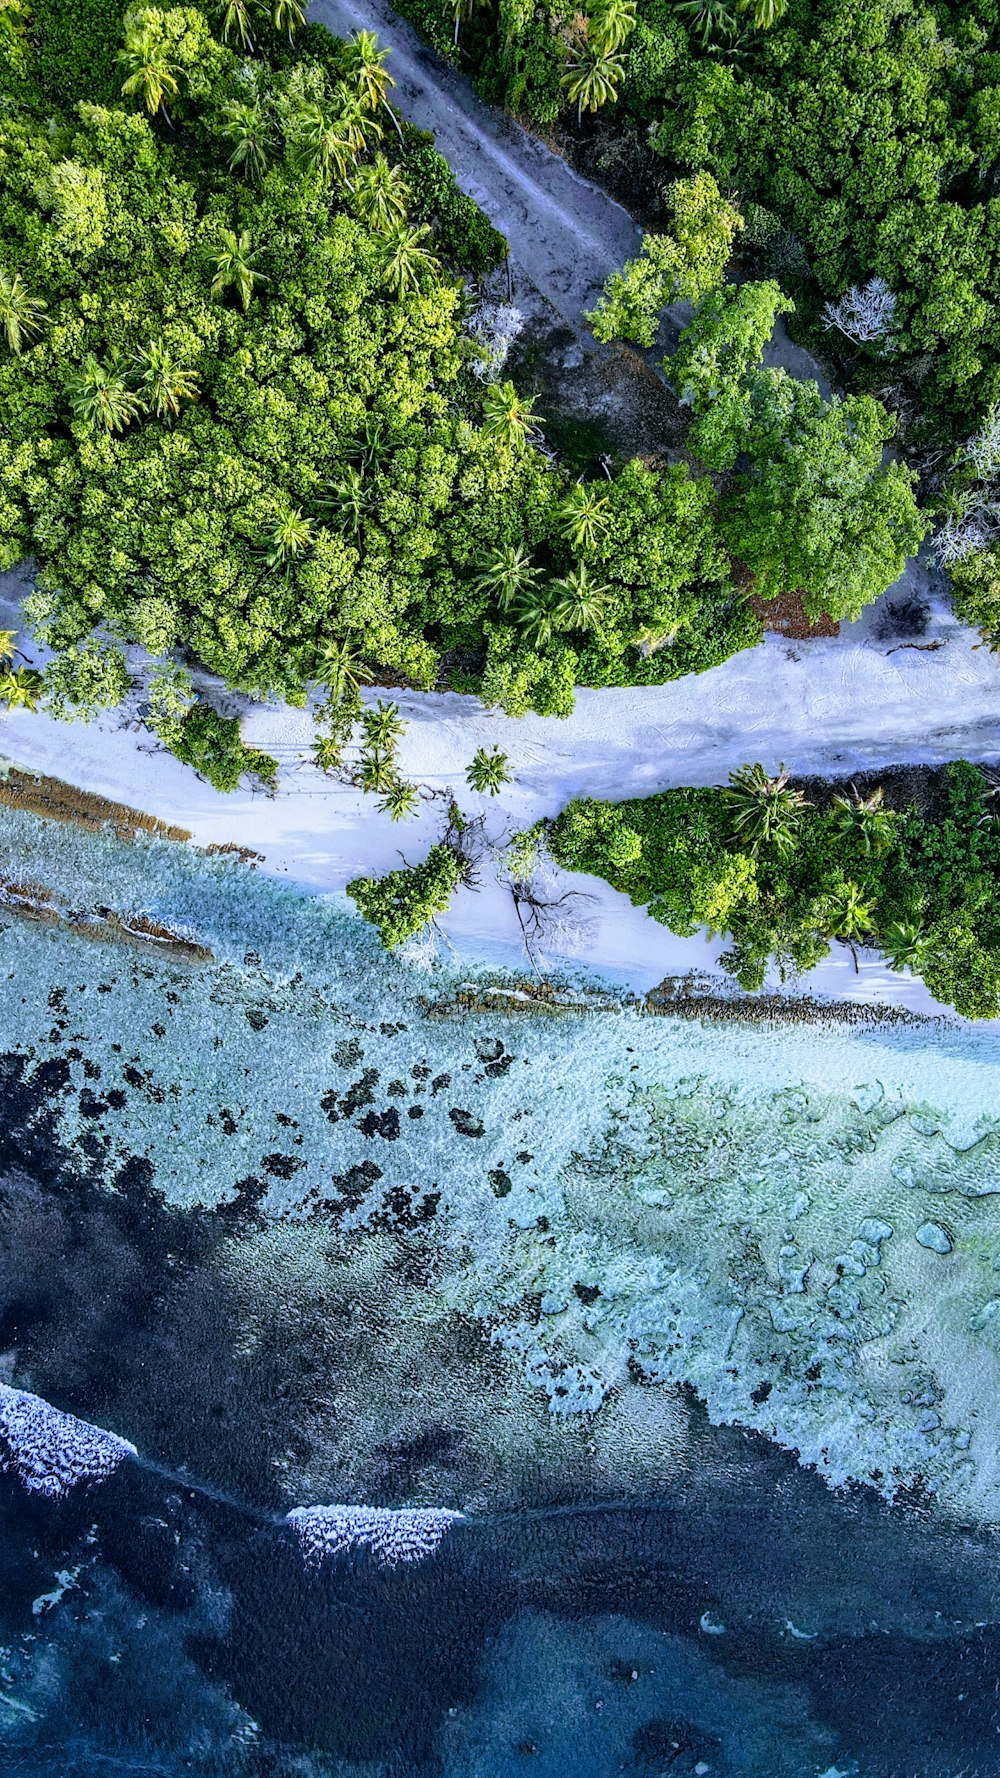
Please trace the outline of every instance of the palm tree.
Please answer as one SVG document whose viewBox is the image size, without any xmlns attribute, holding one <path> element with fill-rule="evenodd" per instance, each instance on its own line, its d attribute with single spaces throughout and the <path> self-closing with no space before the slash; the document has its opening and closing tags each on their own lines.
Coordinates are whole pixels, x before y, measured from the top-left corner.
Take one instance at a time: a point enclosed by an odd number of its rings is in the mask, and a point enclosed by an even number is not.
<svg viewBox="0 0 1000 1778">
<path fill-rule="evenodd" d="M 146 349 L 134 355 L 134 362 L 139 373 L 142 404 L 147 412 L 159 418 L 177 417 L 184 402 L 198 400 L 198 385 L 192 370 L 176 362 L 169 348 L 161 342 L 151 341 Z"/>
<path fill-rule="evenodd" d="M 257 8 L 253 0 L 222 0 L 217 8 L 223 40 L 228 44 L 234 36 L 238 35 L 242 49 L 246 52 L 252 53 L 254 47 L 249 28 L 250 20 Z"/>
<path fill-rule="evenodd" d="M 367 676 L 361 664 L 352 653 L 348 643 L 335 641 L 325 645 L 322 651 L 316 681 L 327 687 L 331 703 L 338 706 L 346 704 L 357 698 L 360 684 Z"/>
<path fill-rule="evenodd" d="M 404 819 L 413 813 L 419 798 L 416 786 L 396 778 L 390 785 L 386 793 L 377 805 L 382 812 L 387 813 L 394 822 Z"/>
<path fill-rule="evenodd" d="M 364 792 L 382 795 L 389 791 L 397 778 L 391 754 L 386 751 L 377 748 L 372 750 L 364 749 L 360 755 L 357 774 L 357 782 Z"/>
<path fill-rule="evenodd" d="M 341 64 L 346 75 L 354 79 L 359 99 L 372 113 L 384 108 L 391 117 L 401 142 L 404 140 L 402 131 L 388 100 L 388 92 L 396 86 L 384 64 L 391 51 L 379 47 L 376 32 L 361 30 L 353 33 L 344 46 L 341 57 Z"/>
<path fill-rule="evenodd" d="M 537 428 L 538 423 L 532 400 L 519 396 L 512 381 L 488 386 L 483 399 L 483 431 L 489 436 L 500 439 L 512 449 L 523 446 Z"/>
<path fill-rule="evenodd" d="M 218 245 L 209 257 L 209 264 L 214 274 L 211 289 L 212 297 L 222 297 L 227 290 L 233 289 L 246 312 L 258 286 L 267 281 L 257 267 L 258 255 L 254 249 L 249 231 L 243 230 L 237 235 L 232 229 L 221 229 L 218 236 Z"/>
<path fill-rule="evenodd" d="M 789 786 L 787 772 L 782 764 L 776 776 L 769 777 L 760 763 L 745 766 L 730 775 L 730 787 L 723 793 L 729 803 L 733 828 L 737 838 L 748 840 L 753 854 L 771 845 L 781 854 L 791 850 L 795 843 L 795 830 L 805 809 L 810 806 L 802 792 Z"/>
<path fill-rule="evenodd" d="M 305 8 L 300 0 L 273 0 L 272 18 L 275 30 L 287 29 L 290 44 L 294 44 L 294 32 L 305 24 Z"/>
<path fill-rule="evenodd" d="M 392 753 L 406 726 L 399 717 L 398 706 L 392 702 L 386 703 L 379 699 L 374 709 L 366 709 L 361 719 L 368 747 Z"/>
<path fill-rule="evenodd" d="M 382 139 L 382 129 L 380 124 L 358 96 L 351 96 L 338 87 L 338 96 L 341 102 L 340 124 L 350 144 L 354 158 L 358 159 L 366 152 L 371 144 Z"/>
<path fill-rule="evenodd" d="M 0 663 L 10 663 L 16 651 L 16 640 L 18 632 L 14 630 L 0 630 Z"/>
<path fill-rule="evenodd" d="M 790 0 L 737 0 L 737 12 L 750 12 L 752 26 L 759 30 L 769 30 L 784 17 L 788 10 Z"/>
<path fill-rule="evenodd" d="M 170 61 L 164 41 L 145 21 L 145 14 L 141 12 L 125 14 L 124 45 L 116 57 L 129 71 L 120 91 L 126 96 L 141 96 L 150 114 L 155 115 L 161 108 L 169 123 L 166 101 L 177 96 L 179 67 Z"/>
<path fill-rule="evenodd" d="M 508 610 L 521 594 L 528 592 L 538 581 L 540 573 L 523 544 L 501 545 L 487 558 L 481 571 L 472 584 L 473 590 L 496 602 L 502 610 Z"/>
<path fill-rule="evenodd" d="M 584 42 L 577 51 L 561 82 L 566 88 L 569 99 L 577 105 L 578 125 L 582 123 L 583 110 L 596 112 L 603 105 L 616 99 L 619 87 L 624 77 L 624 64 L 614 52 L 598 43 Z"/>
<path fill-rule="evenodd" d="M 478 4 L 484 4 L 486 0 L 450 0 L 454 21 L 453 45 L 457 46 L 459 37 L 460 24 L 470 21 Z"/>
<path fill-rule="evenodd" d="M 428 277 L 439 275 L 439 262 L 424 244 L 430 233 L 429 225 L 425 224 L 412 225 L 401 222 L 386 230 L 382 238 L 384 246 L 384 268 L 387 281 L 398 297 L 420 289 Z"/>
<path fill-rule="evenodd" d="M 873 925 L 873 914 L 869 903 L 864 900 L 863 892 L 855 882 L 846 879 L 831 896 L 827 904 L 828 929 L 833 936 L 851 945 L 861 940 L 865 933 L 871 932 Z"/>
<path fill-rule="evenodd" d="M 116 366 L 103 367 L 93 354 L 88 354 L 79 369 L 70 376 L 67 386 L 72 410 L 76 419 L 90 431 L 100 428 L 113 433 L 123 431 L 139 414 L 141 406 L 138 396 L 130 388 Z"/>
<path fill-rule="evenodd" d="M 10 709 L 21 707 L 29 711 L 37 711 L 38 699 L 44 684 L 43 674 L 32 668 L 22 666 L 14 671 L 8 667 L 0 673 L 0 697 Z"/>
<path fill-rule="evenodd" d="M 553 585 L 537 587 L 521 594 L 514 606 L 514 612 L 524 640 L 534 649 L 542 649 L 551 641 L 555 630 L 560 626 L 560 596 Z"/>
<path fill-rule="evenodd" d="M 507 771 L 508 757 L 497 745 L 490 750 L 482 747 L 477 750 L 466 773 L 466 778 L 471 788 L 482 794 L 497 795 L 504 784 L 511 782 L 511 774 Z"/>
<path fill-rule="evenodd" d="M 316 504 L 325 513 L 331 513 L 341 531 L 357 536 L 371 507 L 371 500 L 361 471 L 353 465 L 348 465 L 339 480 L 326 482 L 322 493 L 317 497 Z"/>
<path fill-rule="evenodd" d="M 359 169 L 354 180 L 354 207 L 360 218 L 371 231 L 381 233 L 398 224 L 405 223 L 411 194 L 401 167 L 391 164 L 383 153 L 377 153 L 372 161 Z"/>
<path fill-rule="evenodd" d="M 252 180 L 261 180 L 267 168 L 273 143 L 273 134 L 265 111 L 259 100 L 251 104 L 235 102 L 227 104 L 223 109 L 223 121 L 218 131 L 222 138 L 233 145 L 228 165 L 231 171 L 243 171 Z"/>
<path fill-rule="evenodd" d="M 589 13 L 590 37 L 602 50 L 614 52 L 620 50 L 637 24 L 636 0 L 597 0 Z"/>
<path fill-rule="evenodd" d="M 891 968 L 898 973 L 909 967 L 914 974 L 921 974 L 928 960 L 929 946 L 928 941 L 920 926 L 913 922 L 894 922 L 886 928 L 880 939 L 880 946 Z"/>
<path fill-rule="evenodd" d="M 567 576 L 553 583 L 553 590 L 556 595 L 555 616 L 561 628 L 594 630 L 607 603 L 608 589 L 604 584 L 591 582 L 586 565 L 579 562 Z"/>
<path fill-rule="evenodd" d="M 683 15 L 687 15 L 691 30 L 696 34 L 700 33 L 701 45 L 704 50 L 712 38 L 731 40 L 736 33 L 736 23 L 729 0 L 675 0 L 674 10 Z"/>
<path fill-rule="evenodd" d="M 258 547 L 270 569 L 287 568 L 312 547 L 314 536 L 312 524 L 299 509 L 293 509 L 274 521 L 264 532 Z"/>
<path fill-rule="evenodd" d="M 574 550 L 582 554 L 590 554 L 607 532 L 610 508 L 608 499 L 595 485 L 580 482 L 570 490 L 559 506 L 557 516 L 561 532 Z"/>
<path fill-rule="evenodd" d="M 346 182 L 356 158 L 353 133 L 343 115 L 326 112 L 318 103 L 309 102 L 298 108 L 293 123 L 292 156 L 300 172 L 317 175 L 325 184 L 334 179 Z"/>
<path fill-rule="evenodd" d="M 0 267 L 0 322 L 9 350 L 16 355 L 20 354 L 25 344 L 35 335 L 39 334 L 45 324 L 46 303 L 31 296 L 18 273 L 12 273 Z"/>
<path fill-rule="evenodd" d="M 852 783 L 850 795 L 836 794 L 833 799 L 835 829 L 842 838 L 857 841 L 866 855 L 883 853 L 888 847 L 895 818 L 894 812 L 884 807 L 884 790 L 879 786 L 865 798 Z"/>
</svg>

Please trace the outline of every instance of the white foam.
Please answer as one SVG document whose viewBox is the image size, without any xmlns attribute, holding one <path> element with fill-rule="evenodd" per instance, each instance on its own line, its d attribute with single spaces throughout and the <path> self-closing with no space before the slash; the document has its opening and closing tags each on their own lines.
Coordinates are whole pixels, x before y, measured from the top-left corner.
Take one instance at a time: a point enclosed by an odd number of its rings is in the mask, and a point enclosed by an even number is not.
<svg viewBox="0 0 1000 1778">
<path fill-rule="evenodd" d="M 139 1455 L 131 1442 L 59 1410 L 33 1394 L 0 1384 L 0 1468 L 14 1471 L 27 1489 L 54 1498 L 62 1497 L 76 1484 L 103 1480 L 110 1476 L 124 1457 Z"/>
<path fill-rule="evenodd" d="M 393 1509 L 348 1505 L 330 1505 L 294 1508 L 286 1517 L 300 1539 L 310 1560 L 317 1561 L 358 1548 L 366 1548 L 380 1566 L 388 1567 L 424 1559 L 436 1550 L 452 1524 L 465 1516 L 459 1512 L 437 1508 Z"/>
</svg>

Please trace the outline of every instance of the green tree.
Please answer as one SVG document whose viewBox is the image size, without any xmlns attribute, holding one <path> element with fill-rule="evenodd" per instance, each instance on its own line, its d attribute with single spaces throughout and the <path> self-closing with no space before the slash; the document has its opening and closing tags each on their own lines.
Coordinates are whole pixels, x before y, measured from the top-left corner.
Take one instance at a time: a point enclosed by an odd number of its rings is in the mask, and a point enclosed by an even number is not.
<svg viewBox="0 0 1000 1778">
<path fill-rule="evenodd" d="M 33 337 L 40 334 L 45 324 L 47 306 L 44 301 L 31 295 L 19 274 L 10 272 L 0 266 L 0 323 L 9 351 L 18 356 Z"/>
<path fill-rule="evenodd" d="M 432 847 L 424 863 L 391 872 L 381 878 L 360 878 L 348 884 L 346 892 L 355 902 L 363 916 L 375 925 L 385 948 L 393 948 L 422 930 L 436 915 L 445 911 L 464 873 L 463 862 L 449 845 L 439 844 Z"/>
<path fill-rule="evenodd" d="M 430 235 L 430 227 L 424 223 L 413 225 L 401 221 L 386 229 L 382 235 L 384 276 L 391 290 L 399 297 L 421 290 L 428 279 L 439 276 L 439 263 L 425 243 Z"/>
<path fill-rule="evenodd" d="M 522 594 L 529 593 L 538 583 L 540 571 L 534 564 L 530 553 L 522 543 L 499 546 L 487 556 L 480 572 L 473 582 L 474 589 L 496 603 L 502 611 L 509 610 Z"/>
<path fill-rule="evenodd" d="M 388 97 L 396 83 L 384 65 L 390 53 L 388 48 L 379 46 L 376 33 L 368 30 L 354 31 L 344 45 L 341 54 L 341 65 L 347 81 L 353 81 L 359 101 L 371 112 L 387 111 L 402 142 L 403 134 Z"/>
<path fill-rule="evenodd" d="M 70 375 L 67 386 L 71 407 L 75 418 L 89 431 L 104 430 L 115 433 L 124 431 L 142 410 L 139 398 L 129 387 L 118 366 L 102 366 L 91 352 L 79 368 Z"/>
<path fill-rule="evenodd" d="M 787 770 L 781 765 L 777 774 L 770 777 L 760 763 L 742 767 L 730 775 L 729 787 L 724 793 L 735 838 L 748 843 L 753 855 L 772 847 L 780 854 L 789 853 L 794 848 L 802 815 L 809 805 L 803 793 L 789 784 Z"/>
<path fill-rule="evenodd" d="M 346 641 L 326 643 L 321 652 L 318 669 L 315 676 L 317 683 L 327 686 L 331 703 L 335 706 L 350 705 L 357 701 L 360 683 L 368 677 L 361 664 Z"/>
<path fill-rule="evenodd" d="M 377 153 L 371 162 L 359 167 L 354 180 L 353 202 L 356 212 L 368 228 L 377 233 L 382 233 L 406 222 L 411 196 L 410 189 L 402 168 L 389 162 L 383 153 Z"/>
<path fill-rule="evenodd" d="M 644 236 L 641 256 L 610 275 L 594 310 L 585 314 L 598 340 L 629 339 L 649 347 L 654 344 L 662 308 L 678 300 L 697 303 L 721 283 L 736 235 L 743 226 L 743 218 L 734 204 L 722 196 L 713 177 L 703 172 L 673 183 L 667 195 L 674 223 L 670 234 Z"/>
<path fill-rule="evenodd" d="M 152 116 L 162 110 L 169 122 L 168 101 L 172 101 L 179 93 L 179 65 L 171 59 L 169 41 L 162 27 L 162 16 L 155 8 L 146 8 L 125 14 L 123 47 L 118 53 L 118 59 L 127 71 L 121 90 L 124 96 L 140 97 Z"/>
<path fill-rule="evenodd" d="M 832 798 L 833 827 L 841 838 L 854 842 L 865 856 L 881 856 L 887 850 L 892 838 L 895 815 L 884 803 L 884 790 L 878 786 L 865 797 L 853 784 L 849 794 L 838 793 Z"/>
<path fill-rule="evenodd" d="M 578 482 L 569 491 L 560 504 L 557 515 L 560 532 L 576 552 L 586 555 L 592 554 L 609 530 L 610 502 L 606 493 L 593 483 Z"/>
<path fill-rule="evenodd" d="M 375 747 L 366 747 L 359 755 L 357 774 L 358 785 L 364 792 L 387 795 L 396 780 L 396 773 L 391 754 L 386 750 Z"/>
<path fill-rule="evenodd" d="M 217 244 L 209 254 L 208 263 L 213 274 L 211 293 L 214 298 L 221 298 L 229 291 L 233 292 L 246 312 L 259 286 L 267 281 L 259 268 L 259 254 L 254 248 L 250 231 L 222 228 L 217 237 Z"/>
<path fill-rule="evenodd" d="M 0 669 L 0 698 L 9 709 L 20 708 L 37 712 L 39 699 L 44 685 L 43 675 L 37 670 L 23 666 L 13 670 L 9 665 Z"/>
<path fill-rule="evenodd" d="M 585 563 L 578 563 L 566 576 L 552 583 L 555 597 L 555 619 L 559 627 L 569 629 L 594 630 L 609 606 L 609 587 L 591 580 Z"/>
<path fill-rule="evenodd" d="M 306 555 L 314 544 L 314 533 L 312 524 L 299 509 L 292 509 L 274 520 L 263 532 L 259 546 L 260 551 L 268 567 L 272 569 L 286 569 Z"/>
<path fill-rule="evenodd" d="M 788 11 L 790 0 L 737 0 L 737 13 L 749 13 L 751 23 L 755 29 L 764 31 L 772 29 L 774 25 L 782 20 Z"/>
<path fill-rule="evenodd" d="M 583 110 L 596 112 L 606 104 L 615 100 L 624 77 L 624 64 L 614 50 L 600 42 L 584 41 L 573 53 L 571 61 L 562 79 L 568 97 L 577 107 L 578 127 L 582 122 Z"/>
<path fill-rule="evenodd" d="M 833 892 L 826 902 L 826 919 L 830 935 L 852 945 L 861 941 L 866 934 L 871 934 L 873 927 L 873 915 L 871 906 L 860 886 L 853 881 L 845 880 Z"/>
<path fill-rule="evenodd" d="M 691 432 L 691 446 L 712 469 L 730 469 L 747 441 L 751 424 L 752 373 L 757 370 L 779 314 L 791 312 L 795 306 L 772 280 L 725 286 L 705 297 L 690 323 L 682 332 L 677 351 L 664 362 L 664 370 L 683 401 L 692 407 L 697 421 Z"/>
<path fill-rule="evenodd" d="M 178 362 L 168 346 L 159 341 L 151 341 L 146 348 L 134 355 L 134 362 L 138 374 L 141 403 L 147 413 L 159 418 L 177 417 L 184 403 L 197 400 L 199 393 L 198 383 L 192 369 Z"/>
<path fill-rule="evenodd" d="M 395 778 L 377 805 L 381 812 L 388 814 L 393 822 L 405 819 L 416 812 L 419 801 L 419 794 L 415 785 Z"/>
<path fill-rule="evenodd" d="M 708 48 L 713 39 L 724 42 L 731 41 L 736 34 L 736 21 L 732 9 L 727 0 L 675 0 L 674 10 L 688 21 L 693 33 L 699 36 L 702 48 Z"/>
<path fill-rule="evenodd" d="M 218 127 L 218 133 L 232 148 L 228 164 L 231 171 L 243 173 L 249 179 L 260 182 L 267 170 L 274 147 L 273 131 L 265 109 L 259 100 L 251 102 L 229 102 L 223 107 L 222 120 Z"/>
<path fill-rule="evenodd" d="M 800 591 L 808 616 L 854 617 L 898 578 L 928 527 L 913 498 L 914 473 L 899 462 L 883 462 L 884 448 L 895 428 L 894 418 L 871 396 L 855 396 L 824 402 L 815 383 L 800 383 L 782 371 L 757 371 L 751 390 L 750 425 L 744 444 L 751 457 L 751 470 L 736 483 L 724 506 L 724 536 L 754 574 L 757 592 L 767 598 Z"/>
<path fill-rule="evenodd" d="M 497 745 L 488 750 L 483 747 L 478 748 L 466 773 L 466 778 L 471 788 L 481 794 L 497 795 L 503 786 L 511 781 L 511 775 L 507 769 L 508 757 Z"/>
<path fill-rule="evenodd" d="M 564 607 L 564 596 L 562 591 L 555 583 L 526 589 L 515 601 L 513 611 L 523 639 L 532 648 L 538 650 L 543 649 L 552 641 L 554 634 L 562 625 L 561 615 Z"/>
<path fill-rule="evenodd" d="M 223 40 L 227 44 L 238 38 L 241 48 L 246 52 L 253 53 L 254 46 L 250 30 L 250 22 L 258 10 L 254 0 L 222 0 L 217 9 Z"/>
<path fill-rule="evenodd" d="M 369 748 L 393 753 L 397 744 L 405 729 L 405 725 L 400 718 L 398 706 L 391 702 L 386 703 L 379 699 L 374 708 L 368 708 L 363 712 L 361 720 L 366 739 L 366 743 Z"/>
<path fill-rule="evenodd" d="M 483 399 L 483 430 L 486 435 L 500 440 L 512 450 L 523 449 L 538 428 L 538 421 L 532 400 L 520 396 L 511 381 L 488 386 Z"/>
<path fill-rule="evenodd" d="M 308 102 L 299 107 L 294 116 L 292 143 L 296 166 L 300 171 L 317 177 L 327 184 L 336 181 L 347 183 L 358 153 L 355 136 L 346 112 L 325 110 L 319 103 Z"/>
<path fill-rule="evenodd" d="M 588 10 L 588 35 L 600 48 L 615 54 L 621 50 L 636 27 L 637 21 L 637 11 L 636 0 L 595 0 Z"/>
<path fill-rule="evenodd" d="M 922 974 L 929 957 L 928 939 L 917 922 L 894 922 L 887 926 L 881 934 L 879 939 L 880 947 L 891 969 L 898 972 L 908 968 L 915 974 Z"/>
<path fill-rule="evenodd" d="M 295 32 L 303 27 L 306 17 L 304 5 L 298 0 L 273 0 L 272 18 L 275 29 L 279 31 L 287 31 L 289 43 L 293 45 Z"/>
</svg>

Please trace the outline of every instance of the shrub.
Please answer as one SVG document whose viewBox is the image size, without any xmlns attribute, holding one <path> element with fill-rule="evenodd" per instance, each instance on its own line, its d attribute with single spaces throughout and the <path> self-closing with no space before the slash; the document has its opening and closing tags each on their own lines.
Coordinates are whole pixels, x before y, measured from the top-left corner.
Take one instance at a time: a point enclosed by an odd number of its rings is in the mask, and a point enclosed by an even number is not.
<svg viewBox="0 0 1000 1778">
<path fill-rule="evenodd" d="M 170 743 L 170 752 L 197 771 L 218 791 L 228 793 L 236 789 L 242 776 L 252 774 L 266 783 L 272 783 L 278 771 L 277 761 L 264 752 L 246 747 L 241 740 L 237 718 L 226 719 L 205 703 L 196 703 L 178 725 L 176 736 Z"/>
<path fill-rule="evenodd" d="M 385 947 L 394 948 L 419 932 L 438 914 L 446 911 L 453 893 L 463 876 L 463 861 L 452 847 L 442 843 L 433 846 L 423 863 L 390 872 L 383 876 L 359 878 L 348 884 L 346 891 L 364 917 L 375 926 Z"/>
</svg>

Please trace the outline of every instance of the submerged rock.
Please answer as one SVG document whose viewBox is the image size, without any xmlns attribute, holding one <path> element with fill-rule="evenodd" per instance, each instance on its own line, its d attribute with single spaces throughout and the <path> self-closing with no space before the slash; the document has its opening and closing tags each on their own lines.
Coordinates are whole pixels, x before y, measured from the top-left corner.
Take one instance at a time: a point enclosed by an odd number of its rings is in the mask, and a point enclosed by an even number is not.
<svg viewBox="0 0 1000 1778">
<path fill-rule="evenodd" d="M 953 1241 L 947 1232 L 940 1224 L 933 1222 L 926 1222 L 919 1227 L 916 1232 L 916 1239 L 923 1247 L 942 1255 L 949 1254 L 953 1249 Z"/>
</svg>

